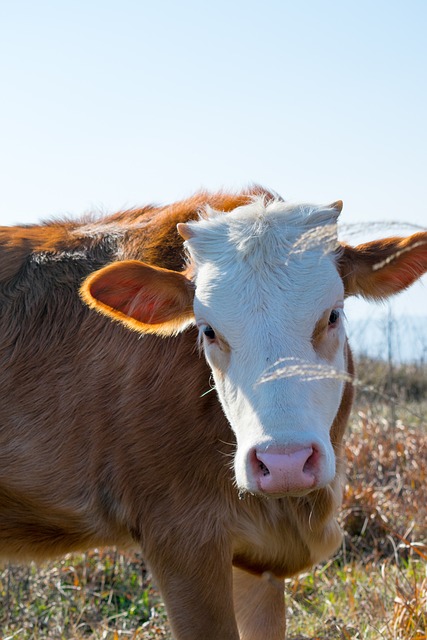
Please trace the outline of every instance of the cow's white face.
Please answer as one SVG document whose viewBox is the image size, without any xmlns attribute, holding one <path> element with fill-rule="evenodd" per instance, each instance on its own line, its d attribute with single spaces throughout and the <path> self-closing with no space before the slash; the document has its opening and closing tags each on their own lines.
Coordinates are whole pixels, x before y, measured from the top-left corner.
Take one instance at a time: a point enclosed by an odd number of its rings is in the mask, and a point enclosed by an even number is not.
<svg viewBox="0 0 427 640">
<path fill-rule="evenodd" d="M 225 216 L 209 212 L 206 219 L 186 225 L 189 238 L 186 245 L 195 266 L 195 291 L 194 312 L 207 360 L 212 370 L 218 395 L 236 437 L 235 475 L 238 487 L 249 492 L 271 495 L 301 495 L 328 484 L 335 477 L 335 457 L 330 438 L 331 426 L 340 404 L 343 390 L 343 378 L 333 373 L 345 371 L 343 311 L 344 290 L 334 262 L 333 253 L 336 221 L 340 208 L 338 204 L 323 208 L 306 205 L 292 206 L 277 200 L 267 205 L 258 200 Z"/>
</svg>

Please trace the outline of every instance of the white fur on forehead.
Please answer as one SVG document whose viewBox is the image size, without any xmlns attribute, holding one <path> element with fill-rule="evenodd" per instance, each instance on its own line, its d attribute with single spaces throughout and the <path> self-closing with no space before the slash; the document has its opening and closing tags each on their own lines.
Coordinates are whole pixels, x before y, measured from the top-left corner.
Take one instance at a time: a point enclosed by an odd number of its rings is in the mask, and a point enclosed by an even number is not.
<svg viewBox="0 0 427 640">
<path fill-rule="evenodd" d="M 186 244 L 195 262 L 224 257 L 226 245 L 233 245 L 239 257 L 244 258 L 250 255 L 255 258 L 255 254 L 273 255 L 277 250 L 300 251 L 299 247 L 304 247 L 305 238 L 307 238 L 306 249 L 312 249 L 316 246 L 328 250 L 330 245 L 334 245 L 337 237 L 336 227 L 339 211 L 333 207 L 308 204 L 296 204 L 286 203 L 280 200 L 272 200 L 266 203 L 264 197 L 256 197 L 250 204 L 239 207 L 228 213 L 217 211 L 208 206 L 201 212 L 199 220 L 187 223 L 192 235 Z"/>
</svg>

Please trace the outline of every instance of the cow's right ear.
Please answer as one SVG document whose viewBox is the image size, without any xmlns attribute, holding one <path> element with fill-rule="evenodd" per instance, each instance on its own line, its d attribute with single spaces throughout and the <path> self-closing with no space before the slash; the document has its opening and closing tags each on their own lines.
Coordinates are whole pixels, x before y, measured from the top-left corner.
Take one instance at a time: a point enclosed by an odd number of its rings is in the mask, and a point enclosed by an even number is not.
<svg viewBox="0 0 427 640">
<path fill-rule="evenodd" d="M 338 265 L 344 284 L 346 296 L 355 295 L 361 295 L 368 299 L 384 299 L 405 289 L 427 272 L 427 232 L 419 232 L 405 238 L 394 237 L 377 240 L 353 247 L 343 244 L 338 261 Z"/>
<path fill-rule="evenodd" d="M 86 304 L 100 312 L 136 331 L 166 336 L 176 334 L 183 330 L 194 321 L 193 305 L 194 291 L 193 284 L 186 274 L 146 264 L 137 260 L 115 262 L 91 274 L 84 282 L 80 290 L 81 296 Z"/>
</svg>

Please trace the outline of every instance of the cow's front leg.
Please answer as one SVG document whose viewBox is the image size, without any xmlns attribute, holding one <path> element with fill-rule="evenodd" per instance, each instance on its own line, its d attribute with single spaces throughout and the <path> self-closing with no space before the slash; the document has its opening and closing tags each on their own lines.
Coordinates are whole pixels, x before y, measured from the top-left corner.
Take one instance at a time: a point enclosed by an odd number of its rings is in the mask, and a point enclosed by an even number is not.
<svg viewBox="0 0 427 640">
<path fill-rule="evenodd" d="M 190 556 L 182 553 L 183 547 L 176 547 L 174 552 L 155 555 L 146 559 L 164 601 L 175 640 L 240 640 L 233 605 L 233 588 L 231 556 L 213 545 L 206 546 L 203 550 L 194 551 Z"/>
<path fill-rule="evenodd" d="M 246 640 L 284 640 L 286 631 L 284 587 L 283 581 L 268 573 L 258 576 L 233 567 L 234 598 L 237 621 L 241 639 Z"/>
</svg>

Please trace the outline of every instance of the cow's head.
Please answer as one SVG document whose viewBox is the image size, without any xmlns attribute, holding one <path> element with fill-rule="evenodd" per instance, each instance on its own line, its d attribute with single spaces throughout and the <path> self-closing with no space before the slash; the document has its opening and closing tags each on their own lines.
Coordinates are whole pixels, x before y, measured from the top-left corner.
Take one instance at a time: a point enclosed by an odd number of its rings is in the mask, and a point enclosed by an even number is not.
<svg viewBox="0 0 427 640">
<path fill-rule="evenodd" d="M 335 477 L 336 463 L 330 430 L 341 403 L 347 368 L 345 330 L 343 320 L 344 297 L 354 294 L 376 299 L 386 297 L 408 286 L 427 269 L 427 233 L 419 233 L 407 238 L 393 238 L 353 247 L 339 245 L 336 238 L 336 222 L 343 203 L 337 202 L 329 206 L 293 205 L 275 199 L 267 203 L 260 198 L 227 214 L 206 210 L 200 220 L 177 225 L 189 255 L 189 268 L 180 273 L 134 261 L 117 262 L 91 275 L 83 286 L 82 295 L 88 304 L 139 331 L 161 335 L 172 335 L 195 323 L 199 328 L 200 340 L 214 377 L 216 389 L 225 413 L 236 436 L 237 446 L 234 463 L 237 484 L 240 489 L 269 496 L 302 495 L 329 484 Z"/>
</svg>

